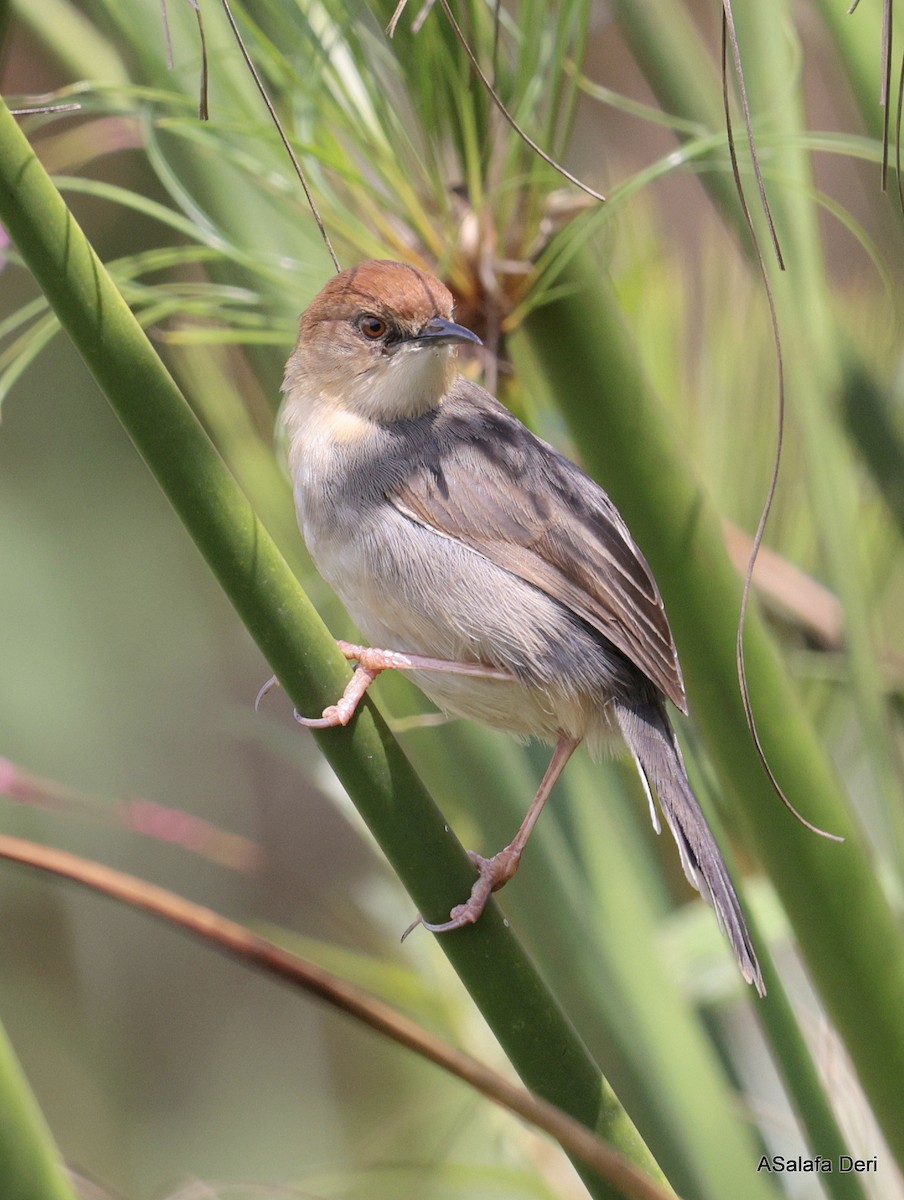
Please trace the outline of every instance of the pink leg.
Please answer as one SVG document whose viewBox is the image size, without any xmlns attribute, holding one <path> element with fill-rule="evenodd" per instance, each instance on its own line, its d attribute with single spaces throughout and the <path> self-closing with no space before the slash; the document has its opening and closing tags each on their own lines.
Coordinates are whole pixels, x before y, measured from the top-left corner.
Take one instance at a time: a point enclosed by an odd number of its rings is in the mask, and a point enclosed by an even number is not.
<svg viewBox="0 0 904 1200">
<path fill-rule="evenodd" d="M 469 857 L 479 872 L 479 878 L 474 884 L 468 901 L 453 908 L 447 922 L 435 924 L 425 921 L 420 915 L 405 932 L 403 939 L 419 924 L 434 933 L 448 932 L 476 922 L 482 913 L 492 893 L 502 887 L 517 871 L 525 846 L 556 781 L 578 745 L 580 740 L 561 735 L 541 784 L 513 841 L 489 860 L 469 850 Z"/>
<path fill-rule="evenodd" d="M 361 700 L 370 686 L 383 668 L 376 669 L 366 667 L 359 663 L 341 698 L 335 705 L 331 705 L 324 709 L 321 718 L 304 718 L 296 710 L 294 715 L 297 722 L 308 728 L 329 728 L 348 725 Z"/>
<path fill-rule="evenodd" d="M 369 687 L 381 672 L 388 669 L 409 670 L 427 670 L 503 680 L 513 679 L 511 674 L 503 670 L 479 663 L 458 662 L 351 644 L 343 641 L 337 641 L 337 646 L 346 658 L 357 663 L 356 671 L 337 704 L 327 707 L 320 718 L 304 718 L 296 712 L 295 717 L 300 724 L 310 728 L 329 728 L 348 724 Z M 272 680 L 261 689 L 256 706 L 273 684 Z"/>
</svg>

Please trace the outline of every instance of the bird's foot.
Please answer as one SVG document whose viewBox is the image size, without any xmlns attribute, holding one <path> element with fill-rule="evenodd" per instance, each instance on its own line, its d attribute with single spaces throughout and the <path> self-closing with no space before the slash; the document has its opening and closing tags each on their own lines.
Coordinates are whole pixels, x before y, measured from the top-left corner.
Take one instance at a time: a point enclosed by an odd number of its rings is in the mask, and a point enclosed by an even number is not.
<svg viewBox="0 0 904 1200">
<path fill-rule="evenodd" d="M 486 858 L 472 851 L 468 851 L 468 856 L 479 872 L 479 877 L 473 886 L 468 901 L 452 908 L 449 921 L 432 924 L 419 915 L 402 936 L 403 941 L 419 925 L 434 933 L 450 932 L 476 922 L 482 914 L 491 895 L 505 884 L 517 871 L 521 856 L 521 849 L 511 844 L 491 858 Z"/>
<path fill-rule="evenodd" d="M 327 707 L 319 718 L 306 718 L 295 712 L 295 720 L 304 727 L 321 729 L 348 725 L 370 685 L 383 670 L 426 670 L 505 680 L 513 678 L 509 672 L 480 663 L 457 662 L 337 641 L 337 646 L 346 659 L 357 662 L 356 669 L 338 702 Z M 258 695 L 256 706 L 275 683 L 275 678 L 266 683 Z"/>
<path fill-rule="evenodd" d="M 325 708 L 320 718 L 305 718 L 295 709 L 294 714 L 295 720 L 301 725 L 308 728 L 324 729 L 348 725 L 367 690 L 384 667 L 377 668 L 366 666 L 359 662 L 352 677 L 338 702 Z"/>
</svg>

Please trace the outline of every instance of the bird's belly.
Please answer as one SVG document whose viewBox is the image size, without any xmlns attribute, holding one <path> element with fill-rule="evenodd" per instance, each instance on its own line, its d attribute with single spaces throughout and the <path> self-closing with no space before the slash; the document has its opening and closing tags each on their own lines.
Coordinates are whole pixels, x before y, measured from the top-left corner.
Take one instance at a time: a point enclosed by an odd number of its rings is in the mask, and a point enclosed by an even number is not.
<svg viewBox="0 0 904 1200">
<path fill-rule="evenodd" d="M 436 671 L 410 671 L 413 682 L 446 714 L 473 719 L 516 735 L 554 741 L 562 734 L 589 740 L 592 750 L 606 742 L 610 724 L 608 712 L 612 674 L 599 640 L 578 627 L 562 607 L 531 585 L 501 569 L 472 549 L 406 523 L 399 529 L 360 530 L 351 539 L 309 538 L 309 547 L 322 575 L 335 589 L 358 627 L 373 646 L 450 661 L 483 664 L 512 672 L 510 681 Z"/>
<path fill-rule="evenodd" d="M 522 738 L 533 736 L 553 744 L 563 733 L 578 740 L 588 739 L 595 753 L 607 742 L 611 728 L 606 707 L 587 694 L 569 695 L 554 689 L 545 689 L 516 680 L 504 681 L 430 671 L 409 672 L 414 683 L 446 714 L 471 719 Z"/>
</svg>

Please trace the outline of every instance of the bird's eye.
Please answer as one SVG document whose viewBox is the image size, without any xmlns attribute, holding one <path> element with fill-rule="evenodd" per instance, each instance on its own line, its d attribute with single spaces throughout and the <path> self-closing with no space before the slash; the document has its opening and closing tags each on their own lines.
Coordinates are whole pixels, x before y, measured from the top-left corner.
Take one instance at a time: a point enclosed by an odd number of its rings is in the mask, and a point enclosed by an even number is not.
<svg viewBox="0 0 904 1200">
<path fill-rule="evenodd" d="M 388 326 L 386 322 L 377 316 L 370 314 L 364 314 L 358 319 L 357 326 L 364 336 L 370 340 L 376 340 L 384 336 L 388 330 Z"/>
</svg>

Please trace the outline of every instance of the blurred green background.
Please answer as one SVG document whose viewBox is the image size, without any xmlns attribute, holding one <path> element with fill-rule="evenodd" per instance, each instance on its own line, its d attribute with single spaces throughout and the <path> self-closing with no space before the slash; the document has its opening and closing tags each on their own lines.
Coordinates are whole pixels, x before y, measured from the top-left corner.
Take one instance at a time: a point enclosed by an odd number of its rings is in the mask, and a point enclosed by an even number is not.
<svg viewBox="0 0 904 1200">
<path fill-rule="evenodd" d="M 58 334 L 22 370 L 41 330 L 1 325 L 0 530 L 0 755 L 59 786 L 37 801 L 0 800 L 2 830 L 70 849 L 152 880 L 299 947 L 393 1000 L 484 1058 L 502 1057 L 444 958 L 425 935 L 397 945 L 412 906 L 279 692 L 254 713 L 254 694 L 270 672 L 65 336 Z M 730 178 L 718 106 L 694 115 L 689 81 L 669 76 L 687 41 L 715 79 L 719 15 L 704 5 L 577 4 L 511 6 L 501 42 L 500 87 L 536 138 L 613 197 L 602 218 L 530 157 L 467 78 L 467 65 L 432 13 L 418 43 L 407 16 L 394 45 L 380 34 L 389 13 L 356 5 L 262 2 L 239 9 L 247 37 L 297 141 L 345 263 L 369 253 L 415 257 L 443 271 L 489 344 L 500 334 L 502 395 L 533 426 L 570 453 L 593 455 L 541 382 L 528 309 L 557 284 L 532 289 L 528 260 L 548 258 L 550 230 L 568 220 L 609 273 L 643 373 L 662 400 L 662 417 L 721 514 L 749 535 L 755 527 L 775 452 L 775 359 L 762 289 L 729 206 Z M 6 865 L 0 869 L 0 1015 L 69 1165 L 114 1195 L 134 1197 L 233 1195 L 499 1197 L 583 1195 L 562 1154 L 454 1083 L 283 987 L 108 902 Z M 896 195 L 879 192 L 878 13 L 858 13 L 842 31 L 826 7 L 772 5 L 774 44 L 744 44 L 753 69 L 792 64 L 757 116 L 767 182 L 794 251 L 793 200 L 805 199 L 820 235 L 820 266 L 789 257 L 798 291 L 779 297 L 790 373 L 784 469 L 767 545 L 825 586 L 823 610 L 798 581 L 779 599 L 783 569 L 766 572 L 760 597 L 809 716 L 844 786 L 898 925 L 902 882 L 901 702 L 904 661 L 901 330 L 902 222 Z M 117 261 L 126 292 L 335 634 L 352 631 L 311 569 L 295 530 L 288 488 L 268 452 L 281 372 L 299 314 L 331 269 L 294 180 L 214 7 L 204 11 L 211 56 L 211 125 L 195 120 L 200 57 L 192 9 L 171 6 L 172 70 L 158 5 L 14 3 L 4 49 L 2 91 L 16 100 L 87 79 L 79 117 L 22 120 L 49 169 L 85 182 L 63 190 L 104 261 Z M 692 1197 L 830 1194 L 819 1177 L 756 1175 L 759 1154 L 818 1154 L 802 1135 L 710 912 L 685 890 L 674 849 L 652 835 L 631 769 L 576 760 L 502 904 L 682 1195 Z M 490 851 L 509 837 L 542 769 L 543 751 L 462 726 L 411 723 L 430 707 L 401 680 L 382 680 L 377 697 L 465 845 Z M 880 1159 L 862 1194 L 890 1200 L 904 1189 L 837 1034 L 808 983 L 778 899 L 691 723 L 682 723 L 695 781 L 731 831 L 750 906 L 775 957 L 852 1153 Z M 852 354 L 808 362 L 807 288 Z M 38 295 L 10 251 L 0 276 L 0 323 Z M 183 248 L 172 272 L 128 260 L 165 245 Z M 469 33 L 491 55 L 490 9 L 471 4 Z M 788 141 L 813 160 L 814 184 L 788 178 Z M 137 799 L 155 804 L 162 837 L 135 831 Z M 807 99 L 806 132 L 779 128 L 800 93 Z M 200 847 L 187 846 L 182 813 L 210 823 Z M 147 201 L 179 214 L 195 232 L 157 220 Z M 606 409 L 587 412 L 588 436 L 605 438 Z M 601 97 L 574 84 L 582 75 L 612 90 Z M 831 492 L 855 541 L 825 507 Z"/>
</svg>

